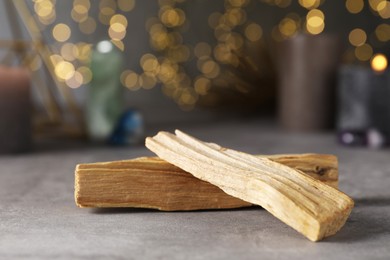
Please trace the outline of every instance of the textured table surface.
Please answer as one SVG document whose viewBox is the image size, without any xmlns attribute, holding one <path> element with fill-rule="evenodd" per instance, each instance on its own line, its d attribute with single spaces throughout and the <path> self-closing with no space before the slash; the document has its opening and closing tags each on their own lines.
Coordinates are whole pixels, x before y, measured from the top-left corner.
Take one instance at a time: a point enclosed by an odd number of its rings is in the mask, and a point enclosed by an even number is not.
<svg viewBox="0 0 390 260">
<path fill-rule="evenodd" d="M 256 122 L 228 123 L 224 122 L 201 126 L 186 126 L 180 128 L 202 139 L 216 142 L 222 145 L 252 153 L 332 153 L 339 156 L 340 172 L 340 189 L 354 198 L 356 205 L 349 220 L 341 231 L 334 236 L 317 243 L 313 243 L 260 208 L 216 211 L 184 212 L 162 212 L 138 209 L 81 209 L 76 207 L 73 198 L 74 168 L 77 163 L 124 159 L 152 154 L 142 146 L 117 148 L 68 143 L 39 146 L 34 153 L 15 156 L 0 156 L 0 259 L 207 259 L 390 259 L 390 150 L 353 149 L 341 147 L 335 143 L 334 137 L 330 134 L 287 134 L 266 124 Z"/>
</svg>

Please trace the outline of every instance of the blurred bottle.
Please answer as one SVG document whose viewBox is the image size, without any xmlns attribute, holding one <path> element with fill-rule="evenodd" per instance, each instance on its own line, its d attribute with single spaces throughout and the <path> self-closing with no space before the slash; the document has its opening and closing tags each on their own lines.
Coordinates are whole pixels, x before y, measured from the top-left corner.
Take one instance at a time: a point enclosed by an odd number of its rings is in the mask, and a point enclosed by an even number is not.
<svg viewBox="0 0 390 260">
<path fill-rule="evenodd" d="M 116 125 L 123 111 L 123 89 L 120 82 L 120 75 L 123 64 L 123 59 L 121 53 L 109 40 L 98 43 L 92 53 L 90 68 L 92 72 L 92 80 L 90 84 L 86 110 L 87 131 L 90 139 L 94 141 L 107 141 L 113 132 Z"/>
</svg>

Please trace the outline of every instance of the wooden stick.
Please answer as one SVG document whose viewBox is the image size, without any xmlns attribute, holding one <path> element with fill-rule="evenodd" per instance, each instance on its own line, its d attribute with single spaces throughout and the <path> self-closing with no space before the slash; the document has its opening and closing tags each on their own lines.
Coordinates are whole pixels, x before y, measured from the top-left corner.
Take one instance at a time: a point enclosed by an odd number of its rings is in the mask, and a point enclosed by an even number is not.
<svg viewBox="0 0 390 260">
<path fill-rule="evenodd" d="M 261 158 L 233 150 L 221 147 L 215 144 L 207 144 L 177 130 L 175 135 L 162 131 L 152 138 L 148 137 L 146 141 L 146 146 L 161 158 L 175 165 L 201 179 L 219 187 L 228 194 L 253 204 L 260 205 L 276 217 L 313 241 L 317 241 L 334 234 L 344 225 L 353 207 L 353 200 L 340 191 L 304 174 L 292 168 L 270 160 L 266 158 Z"/>
<path fill-rule="evenodd" d="M 77 165 L 75 173 L 75 196 L 76 204 L 81 207 L 134 207 L 153 208 L 168 211 L 232 208 L 245 207 L 252 205 L 240 199 L 235 198 L 227 194 L 217 187 L 207 182 L 202 181 L 179 168 L 157 157 L 151 158 L 143 157 L 135 159 L 102 163 L 81 164 Z M 308 154 L 291 154 L 289 155 L 281 155 L 265 156 L 273 160 L 298 169 L 330 185 L 337 187 L 338 179 L 337 158 L 332 155 Z"/>
</svg>

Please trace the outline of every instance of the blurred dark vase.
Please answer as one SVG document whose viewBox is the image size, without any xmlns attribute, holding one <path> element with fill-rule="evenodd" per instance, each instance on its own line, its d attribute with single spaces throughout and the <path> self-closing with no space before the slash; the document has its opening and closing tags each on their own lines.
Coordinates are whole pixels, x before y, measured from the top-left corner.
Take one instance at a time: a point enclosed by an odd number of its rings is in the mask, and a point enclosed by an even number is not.
<svg viewBox="0 0 390 260">
<path fill-rule="evenodd" d="M 9 68 L 4 66 L 0 66 L 0 153 L 16 153 L 30 151 L 32 142 L 31 121 L 31 111 L 30 86 L 30 77 L 28 71 L 23 68 Z"/>
<path fill-rule="evenodd" d="M 342 50 L 342 45 L 338 37 L 333 35 L 322 34 L 317 36 L 300 34 L 280 43 L 277 48 L 277 60 L 276 62 L 278 73 L 279 86 L 278 91 L 278 110 L 280 122 L 284 129 L 295 131 L 317 131 L 331 128 L 334 124 L 335 112 L 335 92 L 337 69 L 340 61 Z"/>
</svg>

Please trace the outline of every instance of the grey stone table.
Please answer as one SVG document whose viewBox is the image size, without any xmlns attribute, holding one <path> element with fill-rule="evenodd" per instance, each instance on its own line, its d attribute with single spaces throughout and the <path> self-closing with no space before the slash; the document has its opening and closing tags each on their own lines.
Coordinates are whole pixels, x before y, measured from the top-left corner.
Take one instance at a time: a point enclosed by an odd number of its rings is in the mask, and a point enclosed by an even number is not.
<svg viewBox="0 0 390 260">
<path fill-rule="evenodd" d="M 286 134 L 276 128 L 260 122 L 226 122 L 206 125 L 183 126 L 182 129 L 203 139 L 216 142 L 226 146 L 252 153 L 303 153 L 307 152 L 332 153 L 339 156 L 340 168 L 340 188 L 355 199 L 356 205 L 347 223 L 339 233 L 318 243 L 313 243 L 260 208 L 251 208 L 235 210 L 188 212 L 163 212 L 139 209 L 81 209 L 76 207 L 73 199 L 74 168 L 77 163 L 123 159 L 152 154 L 142 146 L 116 148 L 66 142 L 54 144 L 41 144 L 32 154 L 13 156 L 0 156 L 0 259 L 208 259 L 390 259 L 390 150 L 353 149 L 341 147 L 335 143 L 334 137 L 330 134 Z M 170 126 L 164 130 L 173 130 Z"/>
</svg>

